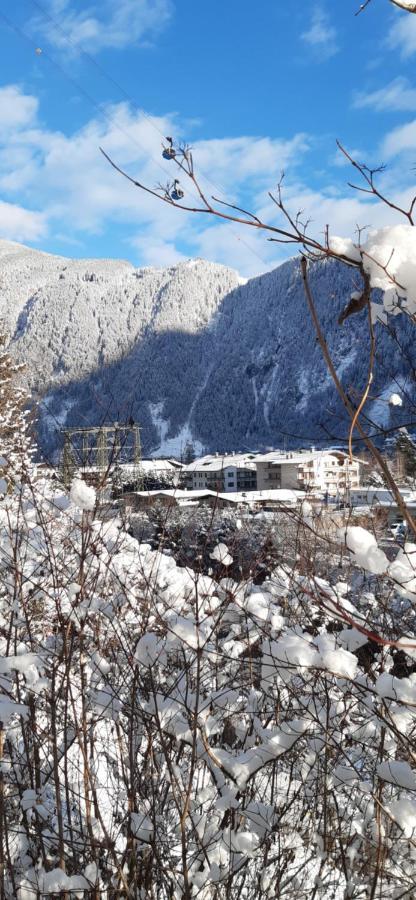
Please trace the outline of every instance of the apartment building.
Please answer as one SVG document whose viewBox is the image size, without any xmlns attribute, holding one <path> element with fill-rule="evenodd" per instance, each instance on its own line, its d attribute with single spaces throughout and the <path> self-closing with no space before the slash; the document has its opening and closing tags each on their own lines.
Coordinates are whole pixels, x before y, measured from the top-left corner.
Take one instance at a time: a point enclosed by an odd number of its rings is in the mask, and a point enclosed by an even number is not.
<svg viewBox="0 0 416 900">
<path fill-rule="evenodd" d="M 361 481 L 362 461 L 353 457 L 352 461 L 346 453 L 338 450 L 306 451 L 302 450 L 285 453 L 274 451 L 256 457 L 257 477 L 257 486 L 259 490 L 283 488 L 287 489 L 309 491 L 318 491 L 333 497 L 347 494 L 353 488 L 357 488 Z"/>
<path fill-rule="evenodd" d="M 220 455 L 206 456 L 195 460 L 183 468 L 183 477 L 188 488 L 195 490 L 202 490 L 207 489 L 219 492 L 251 491 L 257 489 L 257 481 L 256 458 L 255 454 L 232 454 L 228 455 Z"/>
<path fill-rule="evenodd" d="M 313 449 L 287 452 L 277 450 L 264 454 L 248 454 L 212 455 L 197 459 L 183 468 L 182 482 L 188 489 L 201 491 L 206 489 L 218 492 L 266 491 L 283 489 L 310 492 L 317 492 L 333 497 L 345 497 L 353 489 L 360 486 L 363 462 L 355 458 L 351 461 L 347 453 L 336 450 L 326 450 L 318 451 Z"/>
</svg>

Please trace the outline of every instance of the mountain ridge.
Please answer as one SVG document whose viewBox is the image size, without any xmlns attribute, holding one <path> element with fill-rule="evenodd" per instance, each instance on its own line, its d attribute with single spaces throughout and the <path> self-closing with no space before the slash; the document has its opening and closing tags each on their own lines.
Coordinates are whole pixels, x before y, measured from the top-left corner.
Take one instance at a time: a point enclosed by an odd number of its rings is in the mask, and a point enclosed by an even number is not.
<svg viewBox="0 0 416 900">
<path fill-rule="evenodd" d="M 231 450 L 344 439 L 348 428 L 345 415 L 325 366 L 305 302 L 299 264 L 296 258 L 244 283 L 235 270 L 201 260 L 191 260 L 166 268 L 136 268 L 126 260 L 72 260 L 0 241 L 0 313 L 11 335 L 11 350 L 18 360 L 27 362 L 29 383 L 40 404 L 38 427 L 40 446 L 51 457 L 60 445 L 60 429 L 65 425 L 99 424 L 105 421 L 126 421 L 132 416 L 141 426 L 145 453 L 179 455 L 188 441 L 195 441 L 196 451 Z M 311 265 L 310 281 L 320 319 L 339 374 L 353 397 L 359 397 L 367 380 L 368 336 L 365 314 L 353 316 L 341 328 L 337 323 L 338 315 L 357 286 L 357 272 L 330 260 Z M 397 350 L 397 338 L 412 365 L 416 360 L 411 324 L 399 315 L 387 329 L 377 325 L 377 361 L 371 402 L 365 410 L 386 427 L 406 414 L 406 401 L 401 411 L 389 409 L 388 390 L 398 390 L 411 402 L 415 390 L 407 374 L 409 367 Z"/>
</svg>

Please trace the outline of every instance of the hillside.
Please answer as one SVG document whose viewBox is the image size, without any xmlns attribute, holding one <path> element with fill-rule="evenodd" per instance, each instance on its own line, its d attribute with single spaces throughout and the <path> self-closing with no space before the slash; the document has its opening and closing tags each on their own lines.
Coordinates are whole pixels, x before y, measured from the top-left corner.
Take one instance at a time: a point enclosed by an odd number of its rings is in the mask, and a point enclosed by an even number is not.
<svg viewBox="0 0 416 900">
<path fill-rule="evenodd" d="M 11 333 L 13 354 L 26 365 L 33 394 L 42 399 L 39 426 L 41 445 L 50 456 L 60 444 L 59 431 L 63 424 L 98 424 L 103 421 L 126 421 L 131 416 L 142 425 L 142 439 L 146 453 L 180 453 L 189 438 L 208 450 L 251 448 L 341 439 L 345 434 L 345 420 L 323 362 L 306 307 L 297 259 L 291 260 L 275 270 L 242 284 L 236 271 L 201 260 L 188 261 L 166 269 L 137 269 L 127 262 L 107 260 L 72 260 L 42 253 L 8 242 L 0 242 L 0 313 Z M 314 264 L 310 280 L 329 345 L 345 386 L 353 394 L 362 390 L 367 374 L 368 330 L 364 313 L 350 318 L 342 328 L 337 325 L 337 317 L 355 286 L 356 274 L 334 262 Z M 394 318 L 390 329 L 377 325 L 377 365 L 373 397 L 384 391 L 382 399 L 369 405 L 368 413 L 388 427 L 392 413 L 387 401 L 390 391 L 400 389 L 412 397 L 413 385 L 404 383 L 404 366 L 397 339 L 413 364 L 416 360 L 410 325 L 401 316 Z M 406 403 L 400 412 L 406 421 Z"/>
</svg>

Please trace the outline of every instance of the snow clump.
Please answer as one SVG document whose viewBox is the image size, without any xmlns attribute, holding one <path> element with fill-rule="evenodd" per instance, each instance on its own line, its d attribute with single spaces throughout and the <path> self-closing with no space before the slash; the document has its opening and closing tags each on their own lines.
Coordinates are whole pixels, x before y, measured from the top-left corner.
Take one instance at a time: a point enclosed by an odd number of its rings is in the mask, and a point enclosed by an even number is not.
<svg viewBox="0 0 416 900">
<path fill-rule="evenodd" d="M 376 539 L 373 534 L 360 526 L 351 526 L 340 530 L 340 535 L 345 541 L 347 547 L 355 557 L 355 562 L 361 567 L 372 574 L 379 575 L 383 574 L 388 568 L 389 562 L 384 552 L 378 548 Z"/>
<path fill-rule="evenodd" d="M 94 509 L 96 502 L 96 492 L 94 488 L 88 485 L 82 480 L 78 478 L 74 478 L 71 485 L 70 496 L 72 503 L 80 509 L 86 511 L 90 511 Z"/>
<path fill-rule="evenodd" d="M 403 308 L 412 316 L 416 311 L 416 229 L 410 225 L 400 224 L 371 231 L 366 241 L 358 246 L 351 239 L 334 236 L 330 237 L 328 246 L 333 253 L 342 257 L 346 257 L 354 262 L 361 262 L 365 273 L 369 276 L 371 288 L 376 288 L 384 292 L 383 302 L 386 312 L 396 314 Z"/>
<path fill-rule="evenodd" d="M 229 552 L 226 544 L 222 543 L 218 543 L 210 555 L 210 558 L 219 562 L 223 565 L 228 567 L 232 564 L 233 558 Z"/>
<path fill-rule="evenodd" d="M 378 765 L 377 769 L 377 773 L 380 778 L 391 783 L 410 790 L 416 790 L 416 778 L 414 773 L 410 766 L 407 762 L 394 760 L 388 760 Z"/>
<path fill-rule="evenodd" d="M 396 393 L 392 393 L 389 399 L 389 404 L 392 406 L 402 407 L 403 403 L 402 399 L 399 394 Z"/>
</svg>

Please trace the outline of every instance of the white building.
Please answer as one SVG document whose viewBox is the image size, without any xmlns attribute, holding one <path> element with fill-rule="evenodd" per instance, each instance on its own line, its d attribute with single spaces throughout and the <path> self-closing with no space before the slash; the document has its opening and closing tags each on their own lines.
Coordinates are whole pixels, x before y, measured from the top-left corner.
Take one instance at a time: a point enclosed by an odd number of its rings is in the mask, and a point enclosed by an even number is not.
<svg viewBox="0 0 416 900">
<path fill-rule="evenodd" d="M 393 502 L 393 496 L 390 490 L 385 487 L 362 486 L 352 488 L 350 492 L 350 502 L 352 506 L 367 506 L 371 507 Z M 402 490 L 401 488 L 400 492 L 404 498 L 411 492 Z"/>
<path fill-rule="evenodd" d="M 349 496 L 351 490 L 358 488 L 361 482 L 361 473 L 364 463 L 356 458 L 350 459 L 347 453 L 337 450 L 311 450 L 285 452 L 277 450 L 264 454 L 248 454 L 210 455 L 195 460 L 183 468 L 183 481 L 190 490 L 212 490 L 220 493 L 225 492 L 284 489 L 311 492 L 319 492 L 333 498 Z"/>
<path fill-rule="evenodd" d="M 259 490 L 278 488 L 308 491 L 318 491 L 333 497 L 348 495 L 352 489 L 360 486 L 362 461 L 355 458 L 351 461 L 347 453 L 336 450 L 302 450 L 291 452 L 272 451 L 266 454 L 256 456 L 257 480 L 257 486 Z"/>
<path fill-rule="evenodd" d="M 183 468 L 183 476 L 188 487 L 193 490 L 201 490 L 208 489 L 219 492 L 249 491 L 257 489 L 256 454 L 238 454 L 222 455 L 216 454 L 197 459 Z"/>
</svg>

